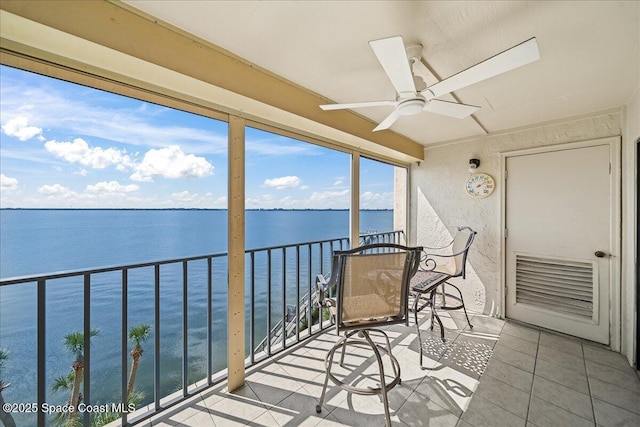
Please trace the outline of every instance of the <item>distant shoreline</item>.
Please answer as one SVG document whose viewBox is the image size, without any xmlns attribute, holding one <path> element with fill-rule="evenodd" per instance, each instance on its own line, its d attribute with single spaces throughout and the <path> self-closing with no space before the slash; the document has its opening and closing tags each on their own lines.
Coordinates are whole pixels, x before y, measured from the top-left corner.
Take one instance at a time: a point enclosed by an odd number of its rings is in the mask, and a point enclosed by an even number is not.
<svg viewBox="0 0 640 427">
<path fill-rule="evenodd" d="M 191 210 L 200 211 L 226 211 L 229 209 L 213 208 L 0 208 L 0 211 L 7 210 L 44 211 L 42 210 L 53 211 L 73 211 L 94 211 L 98 210 L 102 211 L 106 210 L 117 211 L 187 211 Z M 275 208 L 250 208 L 245 211 L 349 211 L 349 209 L 333 209 L 329 208 L 321 209 L 311 209 Z M 393 211 L 393 209 L 359 209 L 362 211 Z"/>
</svg>

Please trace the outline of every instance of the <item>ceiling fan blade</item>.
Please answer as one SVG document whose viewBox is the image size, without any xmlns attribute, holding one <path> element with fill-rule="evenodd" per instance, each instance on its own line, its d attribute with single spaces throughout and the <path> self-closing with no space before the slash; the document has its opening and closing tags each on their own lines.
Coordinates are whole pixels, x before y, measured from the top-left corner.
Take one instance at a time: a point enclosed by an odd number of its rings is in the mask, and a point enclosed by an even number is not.
<svg viewBox="0 0 640 427">
<path fill-rule="evenodd" d="M 465 118 L 477 111 L 480 107 L 476 106 L 452 102 L 433 99 L 426 104 L 423 110 L 460 119 Z"/>
<path fill-rule="evenodd" d="M 534 37 L 526 41 L 477 64 L 439 82 L 427 88 L 423 92 L 428 91 L 432 92 L 434 97 L 438 97 L 500 74 L 538 60 L 540 55 L 536 38 Z"/>
<path fill-rule="evenodd" d="M 385 106 L 392 105 L 396 105 L 396 101 L 372 101 L 370 102 L 349 103 L 341 104 L 335 104 L 319 105 L 324 110 L 332 110 L 347 109 L 368 107 Z"/>
<path fill-rule="evenodd" d="M 400 95 L 410 96 L 415 95 L 416 91 L 414 82 L 402 37 L 394 37 L 371 41 L 369 43 L 380 63 L 388 76 L 396 91 Z"/>
<path fill-rule="evenodd" d="M 377 131 L 388 129 L 400 116 L 398 110 L 396 109 L 380 123 L 377 127 L 373 129 L 374 132 Z"/>
</svg>

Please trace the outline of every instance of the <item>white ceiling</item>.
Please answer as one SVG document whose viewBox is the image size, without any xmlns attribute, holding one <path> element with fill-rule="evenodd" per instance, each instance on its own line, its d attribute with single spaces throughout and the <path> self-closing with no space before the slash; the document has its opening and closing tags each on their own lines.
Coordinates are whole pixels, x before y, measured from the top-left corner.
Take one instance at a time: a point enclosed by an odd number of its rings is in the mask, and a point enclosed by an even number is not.
<svg viewBox="0 0 640 427">
<path fill-rule="evenodd" d="M 541 57 L 539 61 L 460 90 L 455 93 L 461 102 L 483 107 L 472 117 L 460 120 L 424 112 L 414 116 L 400 118 L 390 129 L 426 146 L 452 140 L 485 134 L 483 127 L 490 133 L 625 106 L 638 86 L 640 69 L 640 2 L 636 1 L 374 1 L 213 1 L 125 0 L 131 5 L 225 49 L 257 65 L 339 103 L 395 99 L 394 89 L 369 46 L 368 41 L 401 34 L 405 43 L 418 42 L 424 46 L 423 60 L 440 78 L 445 78 L 532 37 L 537 37 Z M 356 111 L 378 123 L 392 111 L 393 107 L 376 107 Z M 427 76 L 427 84 L 435 83 L 435 77 Z"/>
</svg>

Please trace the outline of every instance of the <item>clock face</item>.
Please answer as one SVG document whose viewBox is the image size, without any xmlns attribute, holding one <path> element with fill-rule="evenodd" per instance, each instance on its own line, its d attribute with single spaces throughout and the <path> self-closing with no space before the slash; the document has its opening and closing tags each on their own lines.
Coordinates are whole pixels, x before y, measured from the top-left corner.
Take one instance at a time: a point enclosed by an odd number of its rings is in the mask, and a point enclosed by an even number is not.
<svg viewBox="0 0 640 427">
<path fill-rule="evenodd" d="M 470 176 L 467 181 L 465 187 L 467 194 L 475 198 L 483 198 L 488 196 L 492 193 L 495 188 L 495 184 L 494 180 L 490 175 L 483 173 L 477 173 Z"/>
</svg>

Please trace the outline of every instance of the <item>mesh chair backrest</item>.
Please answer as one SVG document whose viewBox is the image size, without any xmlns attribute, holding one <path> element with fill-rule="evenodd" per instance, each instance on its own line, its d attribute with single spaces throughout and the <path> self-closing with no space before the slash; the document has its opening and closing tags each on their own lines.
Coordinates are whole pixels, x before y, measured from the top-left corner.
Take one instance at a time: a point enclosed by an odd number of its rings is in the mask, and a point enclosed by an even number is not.
<svg viewBox="0 0 640 427">
<path fill-rule="evenodd" d="M 451 277 L 465 276 L 466 264 L 466 260 L 469 248 L 473 240 L 476 233 L 471 229 L 467 227 L 462 227 L 457 230 L 452 246 L 452 253 L 457 255 L 453 257 L 455 264 L 455 272 Z"/>
<path fill-rule="evenodd" d="M 419 251 L 402 251 L 382 253 L 342 253 L 337 256 L 337 260 L 340 266 L 340 275 L 338 295 L 338 316 L 337 323 L 338 329 L 374 326 L 378 324 L 393 322 L 398 323 L 407 321 L 408 302 L 408 293 L 411 270 L 419 258 Z"/>
</svg>

